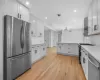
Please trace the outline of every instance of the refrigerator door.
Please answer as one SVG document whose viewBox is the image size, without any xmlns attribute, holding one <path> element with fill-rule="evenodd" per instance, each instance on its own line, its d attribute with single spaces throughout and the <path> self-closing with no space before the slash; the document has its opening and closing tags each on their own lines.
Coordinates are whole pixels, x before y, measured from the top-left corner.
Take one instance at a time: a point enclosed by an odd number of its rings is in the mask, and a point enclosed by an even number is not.
<svg viewBox="0 0 100 80">
<path fill-rule="evenodd" d="M 30 49 L 30 23 L 26 22 L 22 23 L 24 24 L 24 40 L 23 44 L 24 42 L 23 53 L 25 53 L 32 51 Z"/>
<path fill-rule="evenodd" d="M 7 61 L 7 80 L 14 80 L 19 76 L 32 67 L 31 66 L 30 56 L 31 58 L 30 53 L 26 53 L 28 54 L 23 54 L 12 58 L 8 58 Z"/>
<path fill-rule="evenodd" d="M 24 58 L 24 71 L 26 71 L 31 68 L 31 56 L 30 52 L 26 54 Z"/>
<path fill-rule="evenodd" d="M 12 80 L 16 78 L 24 72 L 24 55 L 19 55 L 21 56 L 17 56 L 12 58 L 8 58 L 7 61 L 7 80 Z"/>
<path fill-rule="evenodd" d="M 23 32 L 23 26 L 22 21 L 16 18 L 13 18 L 13 23 L 12 34 L 13 38 L 12 36 L 12 43 L 13 41 L 12 46 L 12 56 L 16 56 L 17 55 L 22 54 L 22 49 L 23 45 L 22 41 L 23 43 L 23 36 L 24 38 L 23 34 L 24 30 Z"/>
<path fill-rule="evenodd" d="M 4 18 L 4 58 L 10 57 L 12 54 L 11 50 L 13 49 L 11 49 L 12 45 L 12 23 L 13 17 L 9 16 L 6 15 Z"/>
</svg>

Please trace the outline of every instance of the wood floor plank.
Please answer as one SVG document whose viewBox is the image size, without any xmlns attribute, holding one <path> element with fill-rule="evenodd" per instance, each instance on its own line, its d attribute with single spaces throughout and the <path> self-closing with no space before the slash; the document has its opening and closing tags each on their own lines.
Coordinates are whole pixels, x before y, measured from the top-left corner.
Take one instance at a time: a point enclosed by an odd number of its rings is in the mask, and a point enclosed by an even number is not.
<svg viewBox="0 0 100 80">
<path fill-rule="evenodd" d="M 61 55 L 57 55 L 56 50 L 56 48 L 48 48 L 47 52 L 47 56 L 42 59 L 34 64 L 33 64 L 31 69 L 15 80 L 86 80 L 85 76 L 83 72 L 83 70 L 80 64 L 79 63 L 78 57 L 66 56 Z"/>
</svg>

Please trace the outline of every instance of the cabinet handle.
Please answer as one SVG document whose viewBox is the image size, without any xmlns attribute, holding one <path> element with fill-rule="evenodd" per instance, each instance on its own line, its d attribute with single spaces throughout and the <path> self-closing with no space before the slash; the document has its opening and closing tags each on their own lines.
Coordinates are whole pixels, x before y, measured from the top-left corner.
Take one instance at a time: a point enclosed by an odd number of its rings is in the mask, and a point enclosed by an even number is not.
<svg viewBox="0 0 100 80">
<path fill-rule="evenodd" d="M 20 20 L 21 18 L 21 13 L 20 15 Z"/>
<path fill-rule="evenodd" d="M 18 14 L 18 19 L 19 17 L 19 12 Z"/>
</svg>

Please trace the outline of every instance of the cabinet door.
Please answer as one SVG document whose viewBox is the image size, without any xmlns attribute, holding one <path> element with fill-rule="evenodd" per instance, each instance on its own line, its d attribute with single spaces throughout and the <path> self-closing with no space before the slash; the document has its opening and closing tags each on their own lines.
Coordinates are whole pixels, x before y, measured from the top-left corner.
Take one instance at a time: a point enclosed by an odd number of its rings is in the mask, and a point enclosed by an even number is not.
<svg viewBox="0 0 100 80">
<path fill-rule="evenodd" d="M 78 46 L 77 44 L 70 44 L 69 49 L 70 54 L 75 55 L 79 55 L 79 51 Z"/>
<path fill-rule="evenodd" d="M 57 52 L 60 53 L 61 51 L 61 44 L 57 44 Z"/>
<path fill-rule="evenodd" d="M 68 49 L 69 45 L 67 44 L 62 44 L 62 48 L 61 46 L 62 50 L 61 52 L 67 55 L 68 55 Z"/>
<path fill-rule="evenodd" d="M 5 4 L 5 10 L 4 8 L 5 14 L 5 15 L 9 15 L 14 17 L 18 17 L 18 4 L 16 0 L 8 0 Z"/>
<path fill-rule="evenodd" d="M 37 36 L 40 37 L 44 36 L 44 24 L 40 21 L 38 19 L 37 24 Z"/>
<path fill-rule="evenodd" d="M 100 32 L 100 0 L 98 0 L 98 28 Z"/>
<path fill-rule="evenodd" d="M 98 16 L 96 15 L 98 15 L 97 11 L 98 13 L 98 9 L 97 6 L 98 8 L 97 1 L 98 0 L 93 0 L 93 31 L 99 30 L 98 29 L 98 24 L 97 26 L 98 23 L 97 18 L 98 20 Z"/>
<path fill-rule="evenodd" d="M 35 60 L 36 56 L 36 47 L 34 46 L 32 46 L 31 57 L 31 64 L 33 64 Z"/>
<path fill-rule="evenodd" d="M 21 15 L 21 19 L 25 21 L 29 22 L 29 17 L 30 19 L 29 14 L 29 10 L 25 7 L 23 5 L 19 4 L 19 12 Z"/>
<path fill-rule="evenodd" d="M 92 31 L 93 27 L 92 29 L 93 25 L 93 20 L 92 15 L 93 17 L 93 12 L 92 5 L 93 5 L 92 2 L 89 8 L 88 17 L 88 35 L 92 34 L 93 29 Z"/>
<path fill-rule="evenodd" d="M 37 26 L 37 22 L 33 22 L 32 20 L 31 25 L 31 37 L 36 37 Z"/>
</svg>

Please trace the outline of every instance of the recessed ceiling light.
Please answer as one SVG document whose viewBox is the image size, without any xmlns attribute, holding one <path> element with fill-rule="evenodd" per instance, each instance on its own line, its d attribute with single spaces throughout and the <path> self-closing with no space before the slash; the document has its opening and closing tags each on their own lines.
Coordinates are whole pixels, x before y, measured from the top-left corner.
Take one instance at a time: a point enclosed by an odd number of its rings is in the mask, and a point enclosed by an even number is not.
<svg viewBox="0 0 100 80">
<path fill-rule="evenodd" d="M 47 17 L 44 18 L 47 19 Z"/>
<path fill-rule="evenodd" d="M 72 20 L 75 22 L 76 22 L 76 20 Z"/>
<path fill-rule="evenodd" d="M 93 18 L 98 18 L 95 16 L 93 16 Z"/>
<path fill-rule="evenodd" d="M 26 1 L 26 5 L 29 5 L 30 4 L 29 1 Z"/>
<path fill-rule="evenodd" d="M 37 21 L 33 20 L 34 23 Z"/>
<path fill-rule="evenodd" d="M 74 10 L 74 12 L 77 12 L 77 10 Z"/>
</svg>

